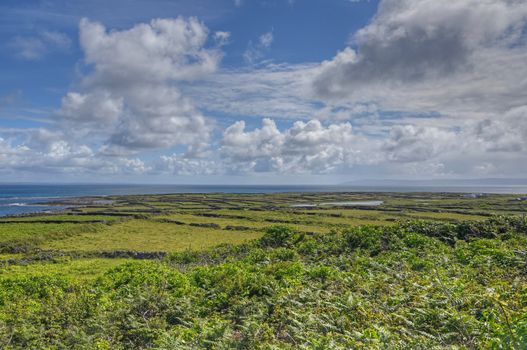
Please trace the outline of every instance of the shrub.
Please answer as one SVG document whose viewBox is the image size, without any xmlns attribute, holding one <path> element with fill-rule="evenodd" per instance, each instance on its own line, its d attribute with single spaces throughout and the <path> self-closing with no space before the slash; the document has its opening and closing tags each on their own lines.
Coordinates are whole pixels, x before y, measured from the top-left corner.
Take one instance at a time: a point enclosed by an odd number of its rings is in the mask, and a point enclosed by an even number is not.
<svg viewBox="0 0 527 350">
<path fill-rule="evenodd" d="M 349 248 L 355 249 L 380 250 L 381 246 L 381 241 L 383 233 L 382 228 L 371 226 L 360 226 L 362 227 L 353 228 L 349 230 L 344 234 L 345 240 Z"/>
<path fill-rule="evenodd" d="M 284 247 L 290 245 L 293 241 L 295 237 L 295 232 L 291 229 L 285 226 L 274 226 L 267 229 L 265 234 L 260 238 L 260 242 L 262 246 L 267 247 Z"/>
</svg>

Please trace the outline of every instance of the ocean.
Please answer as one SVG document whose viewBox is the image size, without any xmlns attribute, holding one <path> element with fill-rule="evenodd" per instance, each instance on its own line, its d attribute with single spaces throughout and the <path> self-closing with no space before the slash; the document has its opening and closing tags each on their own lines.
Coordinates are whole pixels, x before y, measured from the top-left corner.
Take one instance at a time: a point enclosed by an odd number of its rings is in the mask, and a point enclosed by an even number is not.
<svg viewBox="0 0 527 350">
<path fill-rule="evenodd" d="M 441 192 L 476 193 L 527 194 L 527 186 L 382 186 L 318 185 L 144 185 L 82 184 L 62 184 L 53 185 L 31 184 L 0 184 L 0 216 L 13 215 L 36 212 L 59 210 L 64 207 L 41 204 L 71 197 L 146 194 L 193 193 L 264 193 L 287 192 Z"/>
</svg>

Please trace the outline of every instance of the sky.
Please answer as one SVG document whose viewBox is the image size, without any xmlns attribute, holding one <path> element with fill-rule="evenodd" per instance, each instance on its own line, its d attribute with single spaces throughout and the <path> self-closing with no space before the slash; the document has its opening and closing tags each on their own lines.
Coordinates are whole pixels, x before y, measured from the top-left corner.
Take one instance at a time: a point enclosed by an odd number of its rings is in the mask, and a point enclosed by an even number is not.
<svg viewBox="0 0 527 350">
<path fill-rule="evenodd" d="M 527 178 L 527 1 L 521 0 L 165 0 L 0 0 L 0 182 L 117 182 L 193 184 L 333 184 L 356 180 L 407 179 Z"/>
</svg>

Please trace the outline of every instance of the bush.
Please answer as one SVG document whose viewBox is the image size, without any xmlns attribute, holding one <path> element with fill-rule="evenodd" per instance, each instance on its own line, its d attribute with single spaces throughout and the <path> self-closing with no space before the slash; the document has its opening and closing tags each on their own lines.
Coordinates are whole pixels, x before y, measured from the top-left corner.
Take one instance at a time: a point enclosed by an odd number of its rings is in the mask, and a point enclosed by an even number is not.
<svg viewBox="0 0 527 350">
<path fill-rule="evenodd" d="M 263 247 L 285 247 L 289 245 L 294 241 L 295 237 L 295 232 L 291 229 L 285 226 L 274 226 L 267 229 L 265 234 L 260 238 L 260 242 Z"/>
<path fill-rule="evenodd" d="M 481 223 L 445 224 L 426 222 L 410 222 L 390 227 L 366 226 L 325 234 L 301 235 L 286 227 L 271 227 L 260 240 L 234 247 L 226 245 L 198 253 L 186 252 L 171 255 L 162 261 L 136 261 L 123 264 L 95 280 L 81 282 L 68 277 L 42 276 L 36 277 L 0 275 L 0 347 L 7 349 L 218 349 L 352 349 L 359 348 L 408 349 L 443 348 L 476 349 L 524 348 L 527 341 L 527 287 L 525 271 L 525 222 L 518 219 L 496 218 Z M 451 238 L 455 246 L 440 243 Z"/>
<path fill-rule="evenodd" d="M 354 249 L 381 250 L 381 241 L 383 233 L 383 229 L 378 227 L 370 226 L 363 226 L 361 227 L 353 228 L 344 233 L 345 240 L 349 248 Z"/>
</svg>

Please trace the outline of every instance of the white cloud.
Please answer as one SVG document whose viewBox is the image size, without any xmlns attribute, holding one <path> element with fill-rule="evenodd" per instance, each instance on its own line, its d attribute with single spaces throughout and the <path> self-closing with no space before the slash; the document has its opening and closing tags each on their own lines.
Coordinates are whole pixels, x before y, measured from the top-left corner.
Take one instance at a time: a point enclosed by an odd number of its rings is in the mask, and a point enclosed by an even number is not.
<svg viewBox="0 0 527 350">
<path fill-rule="evenodd" d="M 458 138 L 456 133 L 454 132 L 433 127 L 418 127 L 411 125 L 397 125 L 391 129 L 389 139 L 385 141 L 382 149 L 389 160 L 399 162 L 415 162 L 428 161 L 438 156 L 454 150 L 459 152 L 463 147 L 461 138 Z"/>
<path fill-rule="evenodd" d="M 263 119 L 261 128 L 250 132 L 245 132 L 245 121 L 239 121 L 228 127 L 225 131 L 223 135 L 221 151 L 228 158 L 235 161 L 253 161 L 254 159 L 271 158 L 280 153 L 284 142 L 284 137 L 278 129 L 273 121 L 269 119 Z"/>
<path fill-rule="evenodd" d="M 213 36 L 213 37 L 216 42 L 218 46 L 223 46 L 229 43 L 230 36 L 231 36 L 230 32 L 222 31 L 216 31 Z"/>
<path fill-rule="evenodd" d="M 243 55 L 244 60 L 248 63 L 251 64 L 255 63 L 262 59 L 267 51 L 269 50 L 274 40 L 274 36 L 272 31 L 262 34 L 258 39 L 257 43 L 249 42 L 246 50 Z"/>
<path fill-rule="evenodd" d="M 479 122 L 473 127 L 472 132 L 473 137 L 481 143 L 485 150 L 492 152 L 516 152 L 521 154 L 527 151 L 527 105 L 511 109 L 503 114 L 500 119 L 486 119 Z"/>
<path fill-rule="evenodd" d="M 475 54 L 491 47 L 496 47 L 506 50 L 522 40 L 522 32 L 527 20 L 527 2 L 496 0 L 492 1 L 466 0 L 451 2 L 444 2 L 433 0 L 383 0 L 380 5 L 378 12 L 373 21 L 354 35 L 352 41 L 357 47 L 357 52 L 349 46 L 337 55 L 335 59 L 324 63 L 319 76 L 314 83 L 315 93 L 326 98 L 350 96 L 355 90 L 367 85 L 381 83 L 408 83 L 447 77 L 458 72 L 470 71 L 473 67 Z"/>
<path fill-rule="evenodd" d="M 53 51 L 60 51 L 64 52 L 70 49 L 71 43 L 71 39 L 64 33 L 53 31 L 44 31 L 34 36 L 15 36 L 9 43 L 10 48 L 14 51 L 15 56 L 25 60 L 38 60 Z"/>
<path fill-rule="evenodd" d="M 54 46 L 59 49 L 64 50 L 68 50 L 71 46 L 71 39 L 65 34 L 60 32 L 54 31 L 45 31 L 40 34 L 42 35 L 41 36 L 42 40 Z"/>
<path fill-rule="evenodd" d="M 183 90 L 194 99 L 200 108 L 242 116 L 299 119 L 312 119 L 320 108 L 320 104 L 309 96 L 309 88 L 310 78 L 316 73 L 314 64 L 304 65 L 268 65 L 255 69 L 251 68 L 237 69 L 222 69 L 197 83 L 183 86 Z"/>
<path fill-rule="evenodd" d="M 116 122 L 118 118 L 123 112 L 123 98 L 112 98 L 109 92 L 103 91 L 96 91 L 92 93 L 83 94 L 75 92 L 69 92 L 62 100 L 62 106 L 59 115 L 63 118 L 69 121 L 94 123 L 97 126 L 106 127 Z"/>
<path fill-rule="evenodd" d="M 303 173 L 307 174 L 352 173 L 354 168 L 371 168 L 378 172 L 376 176 L 439 176 L 479 176 L 486 175 L 493 176 L 514 175 L 527 171 L 527 165 L 522 160 L 527 149 L 527 109 L 523 107 L 509 110 L 500 121 L 485 120 L 480 122 L 467 121 L 464 126 L 454 128 L 405 124 L 396 124 L 387 128 L 387 134 L 369 135 L 355 131 L 349 123 L 323 125 L 320 121 L 297 122 L 290 128 L 280 131 L 271 119 L 263 119 L 262 127 L 246 132 L 244 121 L 239 121 L 228 127 L 224 133 L 220 150 L 226 168 L 235 173 L 273 172 L 282 174 Z"/>
<path fill-rule="evenodd" d="M 216 50 L 203 48 L 208 35 L 208 29 L 195 18 L 186 19 L 179 17 L 175 19 L 156 19 L 148 23 L 139 24 L 127 30 L 108 32 L 102 24 L 83 19 L 80 23 L 80 42 L 85 54 L 85 61 L 95 66 L 96 72 L 90 79 L 103 85 L 133 83 L 138 81 L 151 82 L 164 82 L 170 80 L 192 80 L 201 77 L 214 71 L 221 56 L 220 52 Z"/>
<path fill-rule="evenodd" d="M 0 163 L 4 171 L 30 171 L 78 173 L 84 172 L 106 174 L 122 173 L 141 174 L 159 171 L 156 164 L 148 164 L 138 156 L 144 150 L 168 148 L 178 145 L 186 146 L 187 152 L 181 155 L 180 163 L 185 164 L 180 172 L 189 172 L 198 168 L 191 159 L 205 155 L 214 121 L 204 117 L 194 105 L 192 100 L 180 91 L 179 84 L 205 77 L 215 70 L 222 55 L 218 48 L 205 48 L 209 30 L 195 18 L 155 19 L 147 24 L 139 24 L 127 30 L 109 31 L 101 24 L 84 19 L 80 24 L 80 42 L 88 68 L 79 85 L 63 97 L 60 109 L 56 111 L 54 129 L 0 130 L 1 136 L 10 135 L 9 139 L 3 138 Z M 54 36 L 48 33 L 47 40 L 57 46 L 64 44 L 59 36 Z M 223 32 L 218 39 L 227 39 L 228 35 Z M 174 159 L 170 164 L 174 173 Z"/>
<path fill-rule="evenodd" d="M 273 43 L 273 31 L 266 33 L 248 45 L 244 58 L 249 65 L 243 68 L 217 69 L 222 56 L 221 47 L 229 43 L 230 33 L 221 31 L 210 33 L 203 23 L 193 18 L 155 20 L 121 30 L 108 30 L 101 24 L 85 20 L 80 23 L 80 41 L 88 68 L 80 83 L 63 97 L 61 109 L 56 112 L 54 128 L 11 133 L 0 130 L 0 169 L 82 172 L 181 175 L 250 174 L 353 174 L 357 171 L 374 176 L 521 176 L 527 173 L 527 83 L 526 2 L 511 0 L 461 0 L 454 2 L 423 0 L 382 0 L 378 13 L 368 25 L 353 35 L 351 42 L 332 59 L 321 63 L 285 64 L 263 64 L 262 60 Z M 225 120 L 207 118 L 201 110 L 244 120 L 220 129 Z M 68 46 L 59 36 L 43 34 L 37 40 L 59 48 Z M 248 129 L 250 117 L 263 118 L 261 126 Z M 28 45 L 28 56 L 40 57 L 38 45 Z M 274 120 L 288 123 L 289 127 L 279 128 Z M 215 140 L 214 128 L 224 133 Z"/>
<path fill-rule="evenodd" d="M 81 143 L 75 143 L 65 140 L 65 135 L 60 132 L 55 132 L 45 129 L 25 129 L 10 131 L 11 138 L 0 138 L 0 173 L 38 172 L 43 173 L 65 173 L 82 175 L 89 174 L 113 174 L 118 173 L 142 174 L 152 169 L 138 158 L 116 157 L 105 157 L 95 152 L 88 146 Z"/>
<path fill-rule="evenodd" d="M 40 39 L 31 37 L 15 37 L 10 43 L 11 48 L 15 51 L 15 55 L 21 59 L 30 60 L 36 60 L 41 58 L 46 53 L 47 49 L 44 43 Z"/>
<path fill-rule="evenodd" d="M 273 31 L 265 33 L 259 37 L 259 45 L 264 48 L 269 48 L 273 42 L 274 40 Z"/>
<path fill-rule="evenodd" d="M 527 151 L 527 108 L 523 106 L 509 110 L 497 119 L 486 119 L 479 121 L 466 121 L 463 127 L 453 128 L 442 128 L 430 126 L 396 125 L 391 128 L 389 136 L 383 143 L 380 151 L 384 158 L 382 162 L 401 173 L 407 172 L 413 175 L 431 175 L 452 174 L 468 176 L 517 176 L 527 171 L 527 165 L 524 161 L 524 156 Z"/>
<path fill-rule="evenodd" d="M 220 152 L 233 171 L 238 172 L 269 172 L 292 173 L 328 173 L 352 166 L 356 163 L 367 163 L 374 161 L 374 157 L 365 158 L 364 151 L 374 143 L 352 133 L 352 127 L 349 123 L 337 124 L 331 124 L 326 127 L 316 120 L 312 120 L 306 123 L 296 121 L 292 127 L 281 132 L 272 120 L 264 118 L 261 128 L 250 131 L 245 131 L 245 123 L 241 121 L 235 123 L 225 130 L 221 144 Z"/>
<path fill-rule="evenodd" d="M 103 25 L 83 19 L 80 24 L 80 42 L 85 54 L 86 63 L 93 66 L 94 70 L 83 79 L 83 92 L 69 92 L 63 99 L 63 103 L 58 115 L 66 120 L 85 123 L 85 128 L 89 128 L 88 124 L 103 126 L 107 131 L 108 137 L 102 150 L 106 154 L 127 154 L 146 149 L 169 147 L 175 145 L 185 145 L 195 148 L 207 141 L 212 127 L 212 122 L 204 117 L 194 106 L 193 102 L 182 94 L 177 85 L 182 81 L 192 81 L 203 77 L 215 70 L 222 54 L 216 49 L 208 49 L 204 47 L 208 34 L 208 29 L 196 19 L 175 18 L 177 19 L 156 19 L 147 24 L 139 24 L 127 30 L 117 31 L 107 31 Z"/>
<path fill-rule="evenodd" d="M 296 119 L 347 120 L 354 126 L 355 135 L 361 135 L 376 146 L 365 151 L 385 170 L 418 173 L 420 163 L 424 174 L 467 174 L 475 176 L 480 172 L 513 176 L 521 174 L 525 151 L 527 83 L 527 47 L 526 43 L 527 5 L 524 1 L 489 0 L 485 1 L 465 0 L 452 3 L 427 0 L 384 0 L 379 12 L 370 24 L 354 35 L 350 47 L 344 49 L 333 59 L 320 64 L 272 65 L 242 70 L 221 71 L 213 75 L 203 84 L 186 88 L 192 96 L 202 96 L 200 107 L 242 116 Z M 279 167 L 269 159 L 260 161 L 262 169 Z M 259 139 L 259 133 L 243 132 L 247 139 Z M 245 161 L 244 166 L 253 169 L 252 163 Z"/>
<path fill-rule="evenodd" d="M 209 159 L 191 158 L 185 155 L 177 154 L 172 154 L 174 155 L 162 156 L 156 166 L 156 170 L 162 173 L 167 173 L 170 175 L 217 175 L 224 172 L 221 162 L 214 161 Z"/>
</svg>

